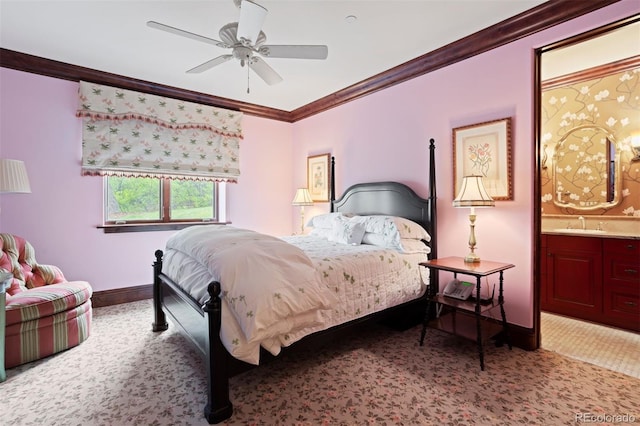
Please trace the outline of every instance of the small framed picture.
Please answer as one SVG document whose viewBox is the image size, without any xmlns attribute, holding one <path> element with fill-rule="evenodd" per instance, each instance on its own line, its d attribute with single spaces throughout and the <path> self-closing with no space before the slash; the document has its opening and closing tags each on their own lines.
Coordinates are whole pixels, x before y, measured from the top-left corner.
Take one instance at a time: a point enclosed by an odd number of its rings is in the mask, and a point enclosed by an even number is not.
<svg viewBox="0 0 640 426">
<path fill-rule="evenodd" d="M 323 155 L 309 156 L 307 159 L 307 187 L 313 201 L 322 202 L 329 202 L 329 190 L 330 170 L 329 166 L 330 158 L 330 154 L 321 154 Z"/>
<path fill-rule="evenodd" d="M 511 138 L 511 117 L 462 127 L 453 129 L 453 162 L 454 200 L 458 193 L 464 176 L 479 175 L 483 177 L 483 183 L 489 195 L 495 200 L 513 200 L 513 188 Z"/>
</svg>

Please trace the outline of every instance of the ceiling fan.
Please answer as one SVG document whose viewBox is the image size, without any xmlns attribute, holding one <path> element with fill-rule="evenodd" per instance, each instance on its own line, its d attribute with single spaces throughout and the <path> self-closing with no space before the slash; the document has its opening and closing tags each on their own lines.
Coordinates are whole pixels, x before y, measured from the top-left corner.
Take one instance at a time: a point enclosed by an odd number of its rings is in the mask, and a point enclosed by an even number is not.
<svg viewBox="0 0 640 426">
<path fill-rule="evenodd" d="M 261 58 L 326 59 L 328 55 L 328 49 L 326 45 L 266 45 L 266 35 L 261 30 L 267 13 L 267 9 L 249 0 L 233 0 L 235 4 L 240 10 L 239 20 L 225 25 L 219 30 L 220 41 L 154 21 L 148 21 L 146 26 L 227 49 L 232 49 L 231 53 L 216 57 L 188 70 L 187 73 L 201 73 L 230 60 L 234 58 L 240 61 L 242 68 L 246 65 L 269 85 L 273 85 L 282 81 L 282 77 Z"/>
</svg>

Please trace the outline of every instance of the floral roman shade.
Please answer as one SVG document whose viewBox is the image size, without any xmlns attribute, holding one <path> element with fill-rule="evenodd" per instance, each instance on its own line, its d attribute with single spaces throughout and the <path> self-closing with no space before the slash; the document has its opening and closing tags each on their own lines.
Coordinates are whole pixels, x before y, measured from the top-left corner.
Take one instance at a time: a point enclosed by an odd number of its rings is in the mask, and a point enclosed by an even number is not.
<svg viewBox="0 0 640 426">
<path fill-rule="evenodd" d="M 239 176 L 239 143 L 242 138 L 241 123 L 242 113 L 143 93 L 80 81 L 78 116 L 83 120 L 82 175 L 112 175 L 134 177 L 164 177 L 178 179 L 236 182 Z"/>
</svg>

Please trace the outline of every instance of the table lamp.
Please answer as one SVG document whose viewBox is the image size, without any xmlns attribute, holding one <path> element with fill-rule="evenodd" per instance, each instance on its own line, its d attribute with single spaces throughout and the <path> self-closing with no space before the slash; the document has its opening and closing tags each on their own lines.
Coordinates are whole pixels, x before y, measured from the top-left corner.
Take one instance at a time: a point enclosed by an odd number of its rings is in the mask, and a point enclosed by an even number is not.
<svg viewBox="0 0 640 426">
<path fill-rule="evenodd" d="M 295 206 L 300 206 L 301 222 L 301 233 L 304 234 L 304 206 L 309 206 L 313 205 L 313 201 L 307 188 L 298 188 L 291 204 Z"/>
<path fill-rule="evenodd" d="M 471 263 L 480 262 L 480 258 L 474 252 L 476 244 L 475 232 L 474 232 L 476 216 L 475 213 L 475 207 L 491 207 L 495 206 L 495 202 L 488 194 L 483 185 L 482 176 L 473 175 L 463 177 L 461 187 L 457 196 L 453 201 L 453 207 L 470 207 L 471 209 L 469 216 L 470 224 L 470 230 L 469 243 L 470 253 L 464 259 L 465 262 Z"/>
<path fill-rule="evenodd" d="M 0 193 L 30 193 L 31 191 L 29 182 L 24 162 L 18 160 L 6 159 L 0 159 Z"/>
</svg>

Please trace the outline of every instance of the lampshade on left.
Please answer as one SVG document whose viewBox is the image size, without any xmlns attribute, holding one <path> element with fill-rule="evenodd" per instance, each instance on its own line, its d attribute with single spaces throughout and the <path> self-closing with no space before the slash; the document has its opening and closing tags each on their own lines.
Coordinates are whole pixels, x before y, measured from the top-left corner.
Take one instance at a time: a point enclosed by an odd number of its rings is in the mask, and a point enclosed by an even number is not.
<svg viewBox="0 0 640 426">
<path fill-rule="evenodd" d="M 298 188 L 291 204 L 295 206 L 300 206 L 301 224 L 301 234 L 304 234 L 304 206 L 309 206 L 313 205 L 313 201 L 309 192 L 307 188 Z"/>
<path fill-rule="evenodd" d="M 309 192 L 307 188 L 298 188 L 291 205 L 300 206 L 309 206 L 313 205 L 313 201 Z"/>
<path fill-rule="evenodd" d="M 0 159 L 0 193 L 31 193 L 30 186 L 24 162 L 18 160 L 6 159 Z"/>
</svg>

